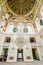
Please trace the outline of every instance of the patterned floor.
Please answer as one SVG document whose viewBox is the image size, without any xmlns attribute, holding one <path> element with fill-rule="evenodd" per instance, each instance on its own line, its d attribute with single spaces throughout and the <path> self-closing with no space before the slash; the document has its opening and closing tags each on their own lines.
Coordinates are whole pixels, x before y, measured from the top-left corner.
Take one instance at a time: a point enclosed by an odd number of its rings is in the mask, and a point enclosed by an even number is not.
<svg viewBox="0 0 43 65">
<path fill-rule="evenodd" d="M 34 61 L 30 62 L 26 63 L 28 62 L 22 62 L 10 63 L 4 62 L 0 62 L 0 65 L 43 65 L 43 61 Z"/>
</svg>

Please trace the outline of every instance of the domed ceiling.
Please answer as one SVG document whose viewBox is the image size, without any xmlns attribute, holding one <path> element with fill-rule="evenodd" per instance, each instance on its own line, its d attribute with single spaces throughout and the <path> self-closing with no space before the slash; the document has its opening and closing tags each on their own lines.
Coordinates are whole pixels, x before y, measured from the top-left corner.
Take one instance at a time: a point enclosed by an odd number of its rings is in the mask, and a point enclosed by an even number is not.
<svg viewBox="0 0 43 65">
<path fill-rule="evenodd" d="M 14 13 L 18 15 L 23 15 L 29 13 L 33 8 L 36 1 L 37 0 L 7 0 L 7 4 L 10 10 Z"/>
</svg>

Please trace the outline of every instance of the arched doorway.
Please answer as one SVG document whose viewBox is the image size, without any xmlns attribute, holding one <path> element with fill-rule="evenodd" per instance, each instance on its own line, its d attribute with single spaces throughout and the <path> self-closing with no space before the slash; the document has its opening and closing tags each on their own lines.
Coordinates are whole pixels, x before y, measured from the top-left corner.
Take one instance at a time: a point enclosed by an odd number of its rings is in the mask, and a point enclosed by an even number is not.
<svg viewBox="0 0 43 65">
<path fill-rule="evenodd" d="M 18 49 L 17 52 L 17 61 L 23 61 L 23 49 Z"/>
<path fill-rule="evenodd" d="M 15 41 L 16 45 L 18 46 L 17 53 L 17 61 L 23 61 L 23 47 L 25 44 L 25 39 L 22 37 L 17 37 Z"/>
</svg>

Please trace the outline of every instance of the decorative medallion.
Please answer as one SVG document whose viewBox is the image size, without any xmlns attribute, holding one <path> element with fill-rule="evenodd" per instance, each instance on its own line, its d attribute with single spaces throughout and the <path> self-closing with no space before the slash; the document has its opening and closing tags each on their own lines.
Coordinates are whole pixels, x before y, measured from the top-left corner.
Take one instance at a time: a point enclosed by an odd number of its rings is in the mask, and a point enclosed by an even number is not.
<svg viewBox="0 0 43 65">
<path fill-rule="evenodd" d="M 19 30 L 17 28 L 13 28 L 13 32 L 17 32 Z"/>
<path fill-rule="evenodd" d="M 25 33 L 28 32 L 28 28 L 24 28 L 23 30 Z"/>
<path fill-rule="evenodd" d="M 43 27 L 43 20 L 40 20 L 40 25 L 42 25 Z"/>
</svg>

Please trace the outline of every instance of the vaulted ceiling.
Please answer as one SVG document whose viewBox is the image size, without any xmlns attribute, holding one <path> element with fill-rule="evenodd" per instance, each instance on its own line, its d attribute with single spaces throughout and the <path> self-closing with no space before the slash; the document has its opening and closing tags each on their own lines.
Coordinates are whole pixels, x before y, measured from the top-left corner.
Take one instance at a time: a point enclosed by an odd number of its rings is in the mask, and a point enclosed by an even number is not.
<svg viewBox="0 0 43 65">
<path fill-rule="evenodd" d="M 36 0 L 7 0 L 7 4 L 8 6 L 12 11 L 18 15 L 23 15 L 29 13 L 33 8 L 35 4 Z"/>
</svg>

